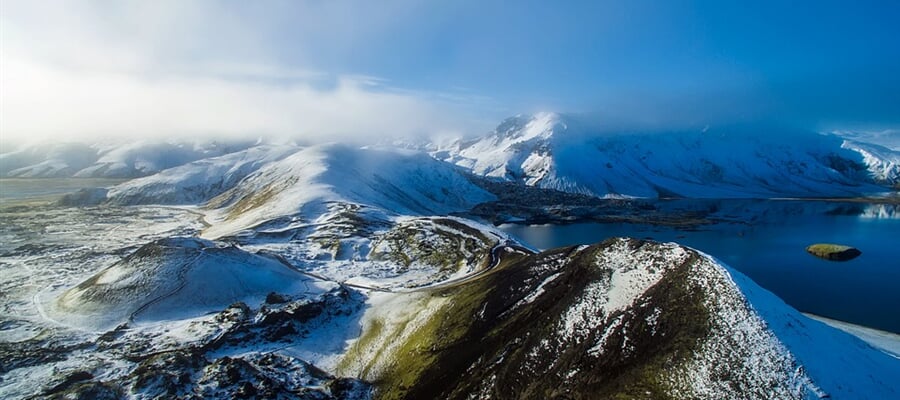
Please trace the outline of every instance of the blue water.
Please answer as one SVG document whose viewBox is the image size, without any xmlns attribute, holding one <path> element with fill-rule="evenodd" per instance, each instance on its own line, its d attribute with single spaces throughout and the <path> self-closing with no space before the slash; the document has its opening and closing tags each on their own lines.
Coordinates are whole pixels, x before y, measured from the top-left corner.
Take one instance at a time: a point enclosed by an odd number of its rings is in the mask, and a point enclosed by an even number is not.
<svg viewBox="0 0 900 400">
<path fill-rule="evenodd" d="M 900 208 L 896 205 L 875 205 L 810 201 L 732 201 L 704 202 L 697 207 L 718 209 L 718 215 L 731 217 L 736 222 L 702 226 L 691 229 L 620 223 L 582 223 L 567 225 L 539 225 L 533 226 L 506 224 L 500 228 L 531 246 L 541 249 L 577 244 L 590 244 L 615 235 L 676 242 L 692 247 L 712 255 L 743 273 L 799 310 L 874 328 L 900 333 Z M 844 244 L 859 248 L 863 254 L 854 260 L 843 262 L 826 261 L 807 254 L 804 248 L 810 244 L 822 242 Z"/>
</svg>

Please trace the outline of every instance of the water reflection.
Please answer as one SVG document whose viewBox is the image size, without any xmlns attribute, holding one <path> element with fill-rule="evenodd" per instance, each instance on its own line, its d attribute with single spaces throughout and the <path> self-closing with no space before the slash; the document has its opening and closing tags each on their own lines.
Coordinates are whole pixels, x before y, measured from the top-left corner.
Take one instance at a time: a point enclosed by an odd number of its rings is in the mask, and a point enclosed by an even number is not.
<svg viewBox="0 0 900 400">
<path fill-rule="evenodd" d="M 871 205 L 867 205 L 866 209 L 858 215 L 862 218 L 887 219 L 900 219 L 900 204 L 875 204 Z"/>
</svg>

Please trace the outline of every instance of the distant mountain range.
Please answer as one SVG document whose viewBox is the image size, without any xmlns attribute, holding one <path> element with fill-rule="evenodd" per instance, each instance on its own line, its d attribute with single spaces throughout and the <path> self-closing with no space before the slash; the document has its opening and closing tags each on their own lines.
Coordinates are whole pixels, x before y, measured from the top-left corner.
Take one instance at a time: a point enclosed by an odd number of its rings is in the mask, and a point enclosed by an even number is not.
<svg viewBox="0 0 900 400">
<path fill-rule="evenodd" d="M 615 132 L 587 123 L 576 117 L 553 113 L 540 113 L 509 118 L 484 137 L 419 143 L 413 147 L 443 161 L 460 166 L 475 174 L 531 186 L 599 197 L 685 197 L 689 198 L 840 197 L 857 196 L 881 191 L 900 182 L 900 150 L 896 149 L 898 132 L 825 134 L 768 127 L 736 127 L 677 132 Z M 296 147 L 248 142 L 231 143 L 194 141 L 170 142 L 139 141 L 131 143 L 31 145 L 0 154 L 0 175 L 7 177 L 35 178 L 56 177 L 133 178 L 147 176 L 174 167 L 185 166 L 178 171 L 167 172 L 169 180 L 178 182 L 176 186 L 167 186 L 172 192 L 166 202 L 193 201 L 204 196 L 204 189 L 191 187 L 184 173 L 207 186 L 216 180 L 225 190 L 251 172 L 301 149 Z"/>
<path fill-rule="evenodd" d="M 884 190 L 872 184 L 896 184 L 900 168 L 900 152 L 876 145 L 842 139 L 835 135 L 757 127 L 716 128 L 690 132 L 606 132 L 573 118 L 552 112 L 508 118 L 487 136 L 470 140 L 460 140 L 433 146 L 431 152 L 435 157 L 464 167 L 479 175 L 520 182 L 526 185 L 603 197 L 672 197 L 707 198 L 855 196 Z"/>
<path fill-rule="evenodd" d="M 194 161 L 226 154 L 250 147 L 256 142 L 183 141 L 137 140 L 125 142 L 105 142 L 95 143 L 63 142 L 29 144 L 12 150 L 4 148 L 0 158 L 0 176 L 5 177 L 30 178 L 134 178 L 154 174 L 160 171 Z"/>
</svg>

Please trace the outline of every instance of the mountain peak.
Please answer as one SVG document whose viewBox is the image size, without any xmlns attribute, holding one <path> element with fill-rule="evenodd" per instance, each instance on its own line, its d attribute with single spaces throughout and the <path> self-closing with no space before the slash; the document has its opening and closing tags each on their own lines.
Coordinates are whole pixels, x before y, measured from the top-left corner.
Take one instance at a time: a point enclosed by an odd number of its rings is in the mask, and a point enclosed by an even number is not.
<svg viewBox="0 0 900 400">
<path fill-rule="evenodd" d="M 500 123 L 494 131 L 492 136 L 498 139 L 511 139 L 517 141 L 526 141 L 537 138 L 540 139 L 548 139 L 558 132 L 566 131 L 569 128 L 563 116 L 554 112 L 540 112 L 533 114 L 520 114 L 506 119 Z"/>
<path fill-rule="evenodd" d="M 841 148 L 842 140 L 836 137 L 824 137 L 814 132 L 763 126 L 731 127 L 699 131 L 615 131 L 591 121 L 589 117 L 543 112 L 516 116 L 503 121 L 489 136 L 460 143 L 458 148 L 432 154 L 437 158 L 456 164 L 480 175 L 523 183 L 527 185 L 601 197 L 779 197 L 854 196 L 882 191 L 876 184 L 891 185 L 895 183 L 897 166 L 893 152 L 848 144 Z"/>
</svg>

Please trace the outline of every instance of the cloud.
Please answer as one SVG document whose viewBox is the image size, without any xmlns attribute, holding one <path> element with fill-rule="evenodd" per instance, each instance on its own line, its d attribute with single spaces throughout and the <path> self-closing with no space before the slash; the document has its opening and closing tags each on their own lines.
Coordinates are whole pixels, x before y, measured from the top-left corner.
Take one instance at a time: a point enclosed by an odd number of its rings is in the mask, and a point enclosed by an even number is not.
<svg viewBox="0 0 900 400">
<path fill-rule="evenodd" d="M 286 136 L 313 140 L 353 138 L 368 135 L 378 137 L 419 135 L 444 130 L 464 130 L 472 128 L 458 118 L 463 112 L 452 104 L 439 102 L 414 93 L 393 91 L 369 80 L 338 76 L 330 87 L 322 88 L 308 80 L 279 84 L 250 79 L 230 79 L 213 76 L 179 75 L 152 78 L 125 73 L 82 71 L 58 68 L 21 59 L 7 60 L 3 64 L 2 101 L 2 133 L 13 137 L 73 139 L 93 136 L 112 137 L 131 137 L 196 135 L 239 136 L 243 135 Z"/>
<path fill-rule="evenodd" d="M 392 88 L 389 81 L 375 77 L 321 72 L 301 64 L 280 62 L 265 39 L 265 30 L 250 25 L 230 12 L 206 3 L 174 2 L 162 6 L 116 5 L 110 10 L 100 9 L 97 3 L 63 2 L 30 6 L 20 3 L 4 9 L 0 53 L 0 137 L 5 141 L 38 139 L 75 140 L 90 137 L 121 138 L 216 136 L 276 136 L 315 140 L 338 140 L 370 137 L 406 136 L 487 129 L 476 117 L 465 97 Z"/>
</svg>

